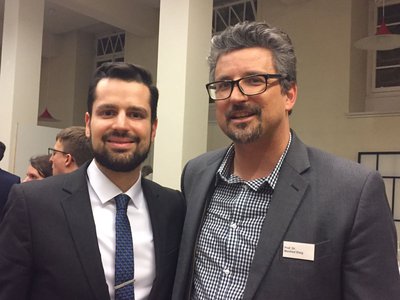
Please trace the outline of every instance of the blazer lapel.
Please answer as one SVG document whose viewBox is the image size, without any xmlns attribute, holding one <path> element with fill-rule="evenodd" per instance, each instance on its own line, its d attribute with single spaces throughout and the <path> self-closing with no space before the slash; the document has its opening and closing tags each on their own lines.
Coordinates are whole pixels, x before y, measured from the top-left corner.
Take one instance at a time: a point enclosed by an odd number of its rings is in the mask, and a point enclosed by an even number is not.
<svg viewBox="0 0 400 300">
<path fill-rule="evenodd" d="M 187 202 L 187 208 L 183 232 L 181 240 L 181 249 L 185 249 L 180 251 L 175 281 L 175 289 L 173 299 L 187 299 L 191 289 L 191 279 L 193 274 L 194 260 L 193 254 L 202 219 L 204 215 L 206 203 L 208 202 L 215 187 L 215 175 L 226 149 L 214 153 L 216 154 L 206 160 L 208 161 L 197 160 L 196 164 L 201 164 L 194 167 L 186 166 L 182 174 L 182 191 Z"/>
<path fill-rule="evenodd" d="M 163 238 L 160 233 L 161 232 L 160 227 L 161 226 L 160 222 L 160 218 L 162 218 L 162 213 L 160 209 L 157 204 L 159 195 L 150 185 L 147 179 L 142 178 L 141 182 L 143 191 L 145 197 L 149 212 L 153 234 L 154 247 L 156 266 L 156 274 L 160 273 L 158 269 L 161 263 L 160 259 L 162 251 L 161 246 L 162 248 L 162 242 Z"/>
<path fill-rule="evenodd" d="M 209 159 L 205 165 L 194 174 L 187 175 L 186 178 L 189 178 L 193 181 L 190 185 L 190 191 L 186 191 L 182 188 L 185 193 L 185 198 L 190 200 L 187 204 L 187 214 L 185 220 L 185 228 L 191 229 L 191 232 L 185 232 L 185 236 L 182 238 L 192 238 L 194 242 L 197 238 L 197 232 L 204 215 L 206 203 L 210 200 L 215 188 L 215 179 L 216 173 L 227 149 L 217 150 L 214 156 Z"/>
<path fill-rule="evenodd" d="M 108 288 L 106 282 L 99 249 L 98 244 L 95 225 L 93 217 L 87 185 L 86 176 L 86 171 L 88 164 L 85 165 L 65 179 L 64 190 L 68 195 L 61 202 L 75 247 L 77 254 L 87 278 L 90 286 L 96 299 L 109 299 Z"/>
<path fill-rule="evenodd" d="M 309 161 L 307 151 L 305 146 L 292 132 L 293 136 L 292 143 L 280 171 L 278 182 L 276 186 L 266 218 L 263 225 L 258 244 L 253 260 L 247 281 L 243 299 L 253 299 L 254 296 L 265 275 L 268 271 L 274 258 L 278 251 L 293 217 L 294 217 L 308 186 L 308 182 L 300 175 L 309 168 Z"/>
</svg>

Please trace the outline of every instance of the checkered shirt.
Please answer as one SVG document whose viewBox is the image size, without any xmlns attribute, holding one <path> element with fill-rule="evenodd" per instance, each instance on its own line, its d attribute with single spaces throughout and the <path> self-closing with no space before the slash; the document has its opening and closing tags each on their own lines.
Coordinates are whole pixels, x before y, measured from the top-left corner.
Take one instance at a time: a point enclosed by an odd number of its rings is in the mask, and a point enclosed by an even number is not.
<svg viewBox="0 0 400 300">
<path fill-rule="evenodd" d="M 291 143 L 291 134 L 289 143 L 271 174 L 266 177 L 249 181 L 245 181 L 230 172 L 235 151 L 233 144 L 228 150 L 217 172 L 216 188 L 206 212 L 204 222 L 199 237 L 197 247 L 195 251 L 195 268 L 191 299 L 202 300 L 227 300 L 242 299 L 249 271 L 257 245 L 260 234 L 277 180 L 281 166 Z"/>
</svg>

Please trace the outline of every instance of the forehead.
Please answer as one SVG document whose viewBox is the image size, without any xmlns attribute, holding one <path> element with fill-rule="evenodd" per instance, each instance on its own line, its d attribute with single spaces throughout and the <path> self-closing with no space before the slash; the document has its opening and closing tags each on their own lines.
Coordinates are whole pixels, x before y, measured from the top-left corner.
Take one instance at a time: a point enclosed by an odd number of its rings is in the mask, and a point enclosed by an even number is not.
<svg viewBox="0 0 400 300">
<path fill-rule="evenodd" d="M 39 175 L 38 171 L 31 165 L 28 166 L 27 174 L 38 175 Z"/>
<path fill-rule="evenodd" d="M 231 75 L 232 73 L 243 76 L 259 73 L 275 72 L 273 60 L 273 56 L 271 51 L 265 48 L 259 47 L 253 47 L 249 48 L 240 49 L 228 52 L 223 54 L 218 58 L 215 71 L 215 77 L 219 79 L 218 77 Z"/>
<path fill-rule="evenodd" d="M 98 83 L 96 87 L 96 91 L 95 95 L 94 106 L 103 105 L 103 104 L 119 106 L 139 105 L 144 106 L 150 106 L 150 99 L 151 97 L 149 88 L 144 84 L 139 82 L 133 81 L 125 81 L 120 79 L 106 78 L 102 78 Z"/>
<path fill-rule="evenodd" d="M 58 140 L 55 142 L 54 149 L 63 151 L 64 150 L 63 147 L 64 149 L 62 142 L 59 140 Z"/>
</svg>

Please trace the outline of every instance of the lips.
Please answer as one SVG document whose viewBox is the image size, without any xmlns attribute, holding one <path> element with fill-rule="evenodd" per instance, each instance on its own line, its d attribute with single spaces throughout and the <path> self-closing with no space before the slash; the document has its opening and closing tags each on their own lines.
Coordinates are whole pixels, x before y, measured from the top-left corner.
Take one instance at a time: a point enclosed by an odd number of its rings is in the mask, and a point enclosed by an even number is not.
<svg viewBox="0 0 400 300">
<path fill-rule="evenodd" d="M 252 105 L 252 106 L 244 104 L 238 104 L 234 105 L 227 111 L 225 115 L 227 119 L 227 120 L 238 121 L 247 121 L 247 119 L 249 119 L 254 116 L 258 117 L 261 116 L 261 110 L 259 107 Z"/>
<path fill-rule="evenodd" d="M 134 140 L 131 138 L 124 138 L 112 136 L 107 139 L 107 142 L 111 143 L 122 144 L 130 143 L 134 143 Z"/>
<path fill-rule="evenodd" d="M 138 137 L 125 132 L 122 132 L 114 131 L 104 135 L 102 138 L 103 142 L 106 143 L 112 148 L 118 151 L 125 151 L 131 148 L 133 143 L 138 143 L 141 141 Z"/>
<path fill-rule="evenodd" d="M 236 112 L 233 112 L 228 115 L 228 118 L 231 119 L 240 119 L 249 117 L 254 115 L 254 112 L 246 111 L 240 111 Z"/>
</svg>

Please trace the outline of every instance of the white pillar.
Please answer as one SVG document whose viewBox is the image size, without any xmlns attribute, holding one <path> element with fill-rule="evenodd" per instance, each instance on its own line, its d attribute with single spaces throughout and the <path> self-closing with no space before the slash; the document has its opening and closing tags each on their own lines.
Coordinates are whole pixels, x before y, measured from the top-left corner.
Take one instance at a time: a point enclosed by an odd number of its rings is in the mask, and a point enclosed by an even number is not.
<svg viewBox="0 0 400 300">
<path fill-rule="evenodd" d="M 211 36 L 212 16 L 212 0 L 160 0 L 160 20 L 158 58 L 157 83 L 160 93 L 158 110 L 159 124 L 154 149 L 154 169 L 153 180 L 169 187 L 179 189 L 181 171 L 188 160 L 206 151 L 207 145 L 208 97 L 204 86 L 208 81 L 208 66 L 206 60 L 209 50 L 209 44 Z"/>
<path fill-rule="evenodd" d="M 39 92 L 43 26 L 44 4 L 44 0 L 5 0 L 3 32 L 1 64 L 0 83 L 0 140 L 6 144 L 7 148 L 5 155 L 1 163 L 4 168 L 13 171 L 14 167 L 16 140 L 16 136 L 18 124 L 37 124 Z"/>
</svg>

